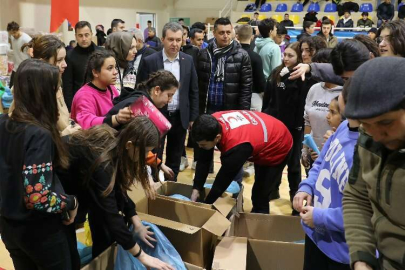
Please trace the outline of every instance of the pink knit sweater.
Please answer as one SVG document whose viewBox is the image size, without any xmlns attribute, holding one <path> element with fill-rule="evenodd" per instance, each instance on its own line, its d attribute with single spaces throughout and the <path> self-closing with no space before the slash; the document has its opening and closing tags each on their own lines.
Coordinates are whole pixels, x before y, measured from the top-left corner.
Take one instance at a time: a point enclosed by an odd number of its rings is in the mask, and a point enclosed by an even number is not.
<svg viewBox="0 0 405 270">
<path fill-rule="evenodd" d="M 112 92 L 108 90 L 104 92 L 98 90 L 86 84 L 75 94 L 72 104 L 71 111 L 71 118 L 77 122 L 83 129 L 87 129 L 93 126 L 97 125 L 101 125 L 105 119 L 105 115 L 112 109 L 113 105 L 112 100 L 116 97 L 120 95 L 116 88 L 111 84 L 110 88 Z"/>
</svg>

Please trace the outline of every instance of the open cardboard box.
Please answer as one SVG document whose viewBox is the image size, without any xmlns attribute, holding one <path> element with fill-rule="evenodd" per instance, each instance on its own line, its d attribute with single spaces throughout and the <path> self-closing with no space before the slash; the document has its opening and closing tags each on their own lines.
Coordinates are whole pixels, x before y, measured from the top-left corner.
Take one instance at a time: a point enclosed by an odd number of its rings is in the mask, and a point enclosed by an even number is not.
<svg viewBox="0 0 405 270">
<path fill-rule="evenodd" d="M 227 232 L 228 236 L 223 238 L 216 249 L 212 269 L 215 270 L 240 270 L 251 269 L 274 270 L 301 270 L 303 266 L 304 256 L 304 244 L 293 243 L 296 241 L 301 241 L 305 239 L 305 234 L 301 226 L 299 217 L 269 215 L 240 213 L 240 217 L 234 217 L 231 228 Z"/>
<path fill-rule="evenodd" d="M 131 198 L 136 204 L 138 214 L 141 220 L 147 221 L 157 225 L 177 250 L 184 261 L 199 267 L 207 267 L 211 265 L 216 244 L 217 238 L 222 235 L 230 226 L 230 221 L 217 211 L 209 208 L 194 205 L 180 201 L 169 199 L 162 196 L 157 196 L 155 200 L 148 199 L 145 195 L 144 191 L 139 186 L 128 193 Z"/>
<path fill-rule="evenodd" d="M 221 213 L 224 216 L 230 218 L 232 214 L 232 211 L 240 212 L 242 211 L 243 191 L 243 186 L 241 187 L 241 191 L 236 199 L 232 198 L 232 194 L 228 193 L 224 193 L 219 199 L 211 205 L 203 203 L 202 202 L 206 197 L 211 189 L 205 188 L 200 194 L 200 202 L 188 202 L 168 197 L 175 194 L 179 194 L 190 198 L 193 190 L 193 186 L 182 183 L 167 181 L 162 183 L 157 183 L 155 186 L 157 193 L 165 198 L 172 200 L 179 201 L 198 206 L 211 209 L 214 209 Z M 206 183 L 212 183 L 212 181 L 208 182 Z"/>
<path fill-rule="evenodd" d="M 87 265 L 81 268 L 81 270 L 114 270 L 115 261 L 117 252 L 117 248 L 116 244 L 114 244 L 106 250 L 93 260 Z M 187 263 L 185 263 L 186 269 L 189 270 L 204 270 L 206 269 Z"/>
</svg>

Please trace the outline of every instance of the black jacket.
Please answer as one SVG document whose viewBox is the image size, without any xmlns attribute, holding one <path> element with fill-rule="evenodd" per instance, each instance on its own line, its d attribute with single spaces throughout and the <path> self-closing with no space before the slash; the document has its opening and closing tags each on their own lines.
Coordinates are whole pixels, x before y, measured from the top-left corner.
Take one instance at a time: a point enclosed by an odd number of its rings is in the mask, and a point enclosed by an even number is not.
<svg viewBox="0 0 405 270">
<path fill-rule="evenodd" d="M 379 20 L 392 20 L 395 14 L 395 10 L 393 5 L 391 3 L 387 4 L 388 3 L 383 3 L 379 5 L 377 11 L 377 16 Z"/>
<path fill-rule="evenodd" d="M 192 57 L 182 52 L 179 52 L 180 64 L 180 88 L 178 89 L 180 102 L 180 115 L 182 124 L 184 129 L 188 128 L 190 122 L 195 120 L 198 116 L 198 80 Z M 138 84 L 147 79 L 151 73 L 164 69 L 163 56 L 163 51 L 161 51 L 141 59 L 136 80 Z M 163 114 L 167 115 L 167 106 L 161 110 Z"/>
<path fill-rule="evenodd" d="M 248 53 L 242 49 L 239 43 L 235 42 L 232 49 L 231 49 L 225 63 L 224 93 L 224 106 L 223 110 L 250 110 L 252 90 L 252 69 L 250 59 Z M 199 100 L 199 108 L 200 114 L 206 113 L 208 102 L 208 92 L 211 76 L 213 52 L 212 51 L 213 45 L 212 43 L 205 49 L 201 50 L 198 59 L 197 74 L 198 72 Z"/>
<path fill-rule="evenodd" d="M 181 47 L 181 51 L 185 53 L 186 54 L 190 55 L 193 59 L 194 64 L 195 68 L 197 66 L 197 62 L 198 58 L 199 50 L 197 47 L 190 44 L 188 44 L 186 45 Z"/>
<path fill-rule="evenodd" d="M 312 36 L 306 32 L 302 32 L 301 34 L 297 36 L 297 41 L 301 41 L 303 39 L 308 37 L 308 38 Z"/>
<path fill-rule="evenodd" d="M 126 89 L 124 89 L 120 96 L 116 97 L 113 101 L 114 106 L 106 115 L 106 116 L 110 116 L 118 114 L 119 110 L 128 107 L 133 103 L 139 98 L 143 96 L 147 97 L 152 103 L 154 103 L 153 102 L 150 96 L 147 92 L 146 90 L 136 90 L 131 92 Z"/>
<path fill-rule="evenodd" d="M 126 191 L 122 190 L 116 183 L 111 193 L 107 196 L 102 195 L 110 183 L 112 170 L 111 166 L 105 167 L 102 165 L 98 166 L 93 173 L 89 176 L 89 169 L 94 163 L 96 157 L 87 147 L 68 143 L 69 137 L 65 136 L 63 139 L 69 151 L 69 169 L 64 169 L 58 168 L 57 173 L 65 189 L 76 195 L 79 201 L 79 207 L 80 217 L 87 211 L 93 240 L 93 257 L 97 256 L 101 253 L 113 243 L 116 242 L 123 246 L 125 250 L 132 248 L 135 244 L 132 234 L 129 230 L 127 224 L 133 216 L 137 215 L 135 203 L 129 197 Z"/>
<path fill-rule="evenodd" d="M 281 25 L 285 27 L 294 27 L 294 22 L 290 20 L 284 20 L 280 22 L 280 26 Z"/>
<path fill-rule="evenodd" d="M 258 54 L 251 49 L 249 44 L 241 44 L 242 48 L 247 52 L 249 56 L 251 61 L 252 71 L 253 80 L 252 83 L 252 92 L 255 93 L 263 93 L 265 89 L 265 80 L 263 72 L 263 65 L 262 60 L 259 54 Z"/>
<path fill-rule="evenodd" d="M 290 129 L 302 128 L 304 125 L 304 113 L 306 98 L 310 88 L 316 82 L 307 78 L 304 82 L 301 79 L 289 80 L 290 73 L 288 73 L 281 78 L 280 82 L 274 81 L 268 81 L 264 95 L 262 112 L 270 115 L 280 120 Z M 272 78 L 277 69 L 275 69 L 269 78 Z"/>
<path fill-rule="evenodd" d="M 340 19 L 338 22 L 336 27 L 339 28 L 352 28 L 354 27 L 354 23 L 352 19 L 348 20 L 345 24 L 344 22 L 344 19 Z"/>
<path fill-rule="evenodd" d="M 63 74 L 63 92 L 65 101 L 68 108 L 70 112 L 70 110 L 75 93 L 83 86 L 85 78 L 84 79 L 88 59 L 91 54 L 96 50 L 103 49 L 97 46 L 93 43 L 87 48 L 82 48 L 78 45 L 72 50 L 67 53 L 66 62 L 67 66 Z"/>
</svg>

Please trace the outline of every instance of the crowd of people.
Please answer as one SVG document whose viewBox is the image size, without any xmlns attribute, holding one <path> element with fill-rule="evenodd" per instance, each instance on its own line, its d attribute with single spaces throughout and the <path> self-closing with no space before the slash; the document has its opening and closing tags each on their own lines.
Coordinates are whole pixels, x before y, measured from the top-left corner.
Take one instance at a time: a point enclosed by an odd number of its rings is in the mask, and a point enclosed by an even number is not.
<svg viewBox="0 0 405 270">
<path fill-rule="evenodd" d="M 316 22 L 306 21 L 298 42 L 288 42 L 286 27 L 272 19 L 265 19 L 257 23 L 257 33 L 249 24 L 234 26 L 228 18 L 218 18 L 214 24 L 213 39 L 207 39 L 207 27 L 200 21 L 187 28 L 183 21 L 165 23 L 159 39 L 150 21 L 146 30 L 126 29 L 124 20 L 113 19 L 110 33 L 104 34 L 104 27 L 98 24 L 95 36 L 89 21 L 80 21 L 75 26 L 76 47 L 67 48 L 55 35 L 30 37 L 22 32 L 16 22 L 7 24 L 16 61 L 9 87 L 13 87 L 14 101 L 8 113 L 0 116 L 0 203 L 1 237 L 17 269 L 80 269 L 80 260 L 76 247 L 75 227 L 88 217 L 93 241 L 92 254 L 95 258 L 115 241 L 147 267 L 167 270 L 173 267 L 145 253 L 133 238 L 128 226 L 132 224 L 139 239 L 152 247 L 155 240 L 138 216 L 135 205 L 127 193 L 137 181 L 151 199 L 155 195 L 149 178 L 157 179 L 160 169 L 167 181 L 176 181 L 182 168 L 187 132 L 194 152 L 195 175 L 191 200 L 214 203 L 234 180 L 241 184 L 245 162 L 253 162 L 255 173 L 252 195 L 253 213 L 270 214 L 269 200 L 278 199 L 283 170 L 287 165 L 292 214 L 301 217 L 306 235 L 304 269 L 403 269 L 405 249 L 403 243 L 405 220 L 401 216 L 403 157 L 405 121 L 404 92 L 405 22 L 385 20 L 373 37 L 361 35 L 339 42 L 331 31 L 333 23 L 328 19 L 322 20 L 320 34 L 312 36 Z M 140 98 L 146 98 L 159 109 L 172 125 L 167 134 L 162 134 L 149 117 L 135 116 L 130 106 Z M 212 167 L 215 146 L 221 153 L 221 167 L 207 198 L 198 198 Z M 313 148 L 302 144 L 305 135 L 311 135 L 315 144 Z M 351 20 L 348 12 L 342 22 L 346 26 Z M 302 164 L 308 177 L 302 181 Z M 98 46 L 91 39 L 97 37 Z"/>
</svg>

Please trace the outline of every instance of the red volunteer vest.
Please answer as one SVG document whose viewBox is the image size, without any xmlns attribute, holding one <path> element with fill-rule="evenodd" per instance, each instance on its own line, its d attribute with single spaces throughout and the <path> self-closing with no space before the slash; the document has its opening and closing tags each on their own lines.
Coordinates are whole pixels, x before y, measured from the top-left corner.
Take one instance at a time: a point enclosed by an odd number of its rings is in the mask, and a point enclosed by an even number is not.
<svg viewBox="0 0 405 270">
<path fill-rule="evenodd" d="M 234 110 L 232 111 L 223 111 L 211 114 L 218 120 L 222 127 L 222 138 L 218 145 L 221 152 L 225 152 L 240 144 L 246 143 L 250 143 L 253 148 L 252 156 L 248 160 L 256 164 L 266 166 L 272 166 L 280 164 L 285 158 L 292 147 L 293 141 L 290 132 L 282 122 L 271 116 L 264 113 L 241 110 Z"/>
</svg>

